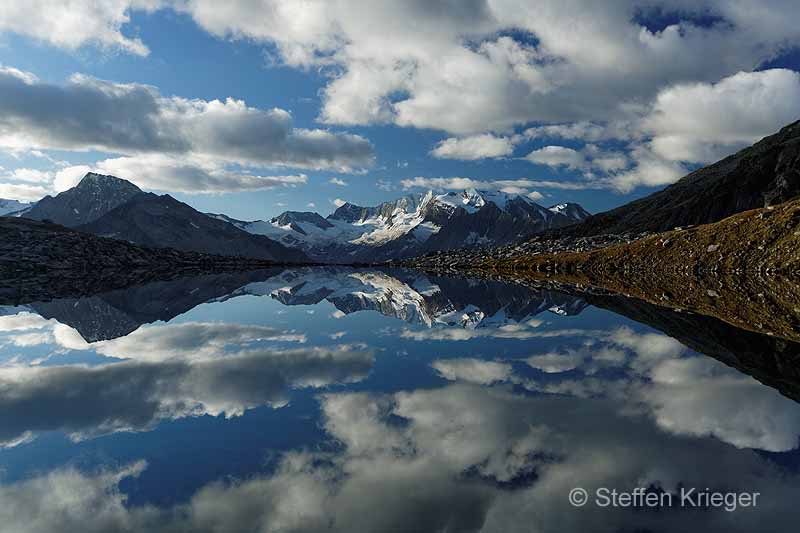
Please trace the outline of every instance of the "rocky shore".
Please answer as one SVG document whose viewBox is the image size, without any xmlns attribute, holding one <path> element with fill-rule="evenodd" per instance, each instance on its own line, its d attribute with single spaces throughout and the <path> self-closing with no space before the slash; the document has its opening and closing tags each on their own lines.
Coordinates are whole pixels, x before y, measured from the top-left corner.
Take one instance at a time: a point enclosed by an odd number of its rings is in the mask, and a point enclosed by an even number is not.
<svg viewBox="0 0 800 533">
<path fill-rule="evenodd" d="M 435 252 L 418 257 L 394 263 L 399 266 L 445 271 L 451 270 L 456 271 L 474 268 L 478 265 L 496 261 L 506 261 L 535 256 L 546 256 L 564 253 L 584 253 L 612 246 L 628 244 L 652 234 L 645 232 L 634 234 L 630 233 L 577 237 L 568 236 L 560 237 L 540 236 L 519 244 L 491 248 L 485 247 L 469 248 Z"/>
<path fill-rule="evenodd" d="M 539 284 L 542 280 L 598 291 L 623 294 L 662 306 L 714 316 L 740 328 L 800 341 L 800 200 L 793 200 L 780 205 L 743 212 L 718 222 L 655 234 L 625 237 L 629 242 L 618 236 L 610 236 L 605 240 L 588 241 L 597 247 L 584 252 L 574 248 L 589 243 L 572 244 L 532 242 L 502 251 L 467 251 L 427 256 L 407 262 L 407 266 L 433 271 L 497 277 L 508 280 L 522 280 Z M 559 250 L 551 254 L 539 250 Z"/>
</svg>

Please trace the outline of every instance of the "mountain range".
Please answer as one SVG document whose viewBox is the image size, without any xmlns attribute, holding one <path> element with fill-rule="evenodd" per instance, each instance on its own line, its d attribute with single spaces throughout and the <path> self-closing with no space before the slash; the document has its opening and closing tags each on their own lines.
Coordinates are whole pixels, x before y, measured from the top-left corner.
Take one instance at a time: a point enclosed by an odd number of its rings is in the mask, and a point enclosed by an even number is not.
<svg viewBox="0 0 800 533">
<path fill-rule="evenodd" d="M 15 213 L 27 209 L 32 205 L 30 203 L 22 202 L 15 200 L 4 199 L 0 198 L 0 216 L 11 215 Z"/>
<path fill-rule="evenodd" d="M 76 186 L 53 197 L 48 195 L 31 207 L 20 212 L 20 216 L 33 220 L 48 221 L 91 234 L 126 241 L 143 246 L 220 255 L 235 256 L 280 262 L 308 262 L 308 258 L 301 251 L 287 247 L 266 237 L 245 232 L 230 224 L 206 215 L 168 195 L 146 193 L 128 181 L 111 176 L 88 173 Z"/>
<path fill-rule="evenodd" d="M 50 222 L 87 233 L 144 246 L 288 263 L 373 263 L 400 260 L 448 250 L 480 250 L 555 238 L 576 238 L 620 234 L 640 234 L 719 221 L 738 212 L 784 202 L 800 194 L 800 122 L 795 122 L 752 146 L 707 167 L 696 170 L 667 188 L 607 212 L 591 215 L 578 204 L 564 203 L 545 208 L 525 195 L 473 189 L 436 194 L 431 191 L 406 196 L 371 207 L 345 203 L 326 218 L 315 212 L 287 211 L 269 220 L 242 221 L 223 214 L 204 214 L 170 196 L 147 193 L 124 179 L 89 172 L 75 187 L 30 205 L 12 201 L 0 200 L 0 214 Z"/>
<path fill-rule="evenodd" d="M 497 246 L 520 241 L 546 230 L 561 228 L 581 221 L 591 215 L 578 204 L 564 203 L 545 208 L 524 195 L 470 189 L 436 195 L 432 192 L 410 195 L 371 207 L 345 203 L 326 218 L 314 212 L 287 211 L 269 220 L 243 221 L 217 214 L 212 215 L 250 233 L 267 236 L 289 247 L 300 249 L 315 261 L 335 263 L 379 262 L 410 257 L 432 251 L 475 246 Z"/>
</svg>

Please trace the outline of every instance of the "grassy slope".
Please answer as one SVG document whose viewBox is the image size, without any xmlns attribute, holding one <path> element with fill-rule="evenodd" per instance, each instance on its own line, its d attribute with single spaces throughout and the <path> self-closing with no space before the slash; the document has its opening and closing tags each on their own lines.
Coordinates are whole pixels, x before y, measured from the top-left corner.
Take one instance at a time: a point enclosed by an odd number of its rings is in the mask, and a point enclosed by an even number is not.
<svg viewBox="0 0 800 533">
<path fill-rule="evenodd" d="M 793 200 L 777 206 L 740 213 L 716 223 L 660 233 L 630 244 L 611 247 L 582 254 L 573 253 L 527 256 L 506 260 L 487 260 L 475 266 L 476 270 L 517 277 L 548 278 L 570 283 L 601 288 L 629 295 L 656 304 L 693 311 L 716 317 L 741 328 L 768 333 L 800 341 L 800 285 L 796 282 L 800 274 L 800 200 Z"/>
</svg>

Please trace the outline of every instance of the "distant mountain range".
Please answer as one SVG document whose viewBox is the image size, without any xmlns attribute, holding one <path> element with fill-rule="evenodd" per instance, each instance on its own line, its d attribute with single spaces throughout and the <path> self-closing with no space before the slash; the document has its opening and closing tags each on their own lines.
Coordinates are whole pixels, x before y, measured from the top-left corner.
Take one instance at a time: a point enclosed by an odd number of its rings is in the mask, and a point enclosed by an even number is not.
<svg viewBox="0 0 800 533">
<path fill-rule="evenodd" d="M 621 233 L 658 232 L 686 226 L 715 222 L 742 211 L 779 204 L 800 194 L 800 121 L 787 125 L 777 133 L 718 162 L 695 171 L 662 190 L 609 211 L 592 216 L 581 223 L 559 231 L 560 235 L 585 236 Z"/>
<path fill-rule="evenodd" d="M 47 196 L 19 215 L 34 220 L 48 221 L 81 231 L 149 247 L 166 248 L 210 254 L 234 256 L 283 262 L 308 262 L 306 255 L 301 251 L 287 247 L 266 237 L 245 232 L 230 224 L 204 214 L 170 196 L 146 193 L 128 181 L 111 176 L 88 173 L 76 186 L 53 197 Z"/>
<path fill-rule="evenodd" d="M 29 208 L 32 204 L 13 200 L 4 199 L 0 198 L 0 216 L 11 215 L 15 213 Z"/>
<path fill-rule="evenodd" d="M 578 204 L 565 203 L 546 208 L 523 195 L 470 189 L 437 195 L 430 191 L 424 194 L 410 195 L 372 207 L 367 207 L 346 203 L 326 218 L 317 213 L 288 211 L 268 221 L 242 221 L 218 214 L 210 215 L 232 224 L 250 233 L 267 236 L 289 247 L 300 249 L 316 261 L 348 263 L 375 262 L 406 258 L 432 251 L 475 246 L 496 246 L 520 241 L 546 230 L 564 227 L 581 221 L 591 215 Z"/>
<path fill-rule="evenodd" d="M 288 211 L 269 220 L 243 221 L 225 215 L 202 213 L 170 196 L 146 193 L 131 183 L 115 177 L 89 173 L 75 187 L 31 205 L 0 199 L 0 213 L 55 223 L 84 232 L 152 247 L 283 262 L 372 263 L 405 259 L 439 251 L 463 249 L 482 249 L 524 242 L 537 235 L 563 237 L 582 237 L 606 234 L 638 234 L 718 221 L 738 212 L 784 202 L 800 194 L 800 122 L 795 122 L 752 146 L 707 167 L 695 171 L 665 189 L 612 210 L 592 216 L 578 204 L 564 203 L 545 208 L 524 195 L 472 189 L 442 194 L 427 193 L 410 195 L 369 207 L 346 203 L 326 218 L 315 212 Z"/>
<path fill-rule="evenodd" d="M 222 214 L 202 213 L 168 195 L 147 194 L 127 180 L 89 172 L 76 186 L 55 196 L 47 196 L 35 204 L 6 201 L 0 204 L 0 213 L 41 221 L 47 221 L 80 231 L 146 246 L 282 262 L 371 263 L 410 257 L 433 250 L 445 250 L 469 246 L 493 246 L 517 242 L 543 231 L 564 227 L 585 219 L 590 214 L 577 204 L 565 203 L 545 208 L 525 196 L 492 191 L 468 190 L 437 195 L 432 192 L 407 196 L 372 207 L 364 207 L 346 203 L 326 218 L 316 213 L 288 211 L 268 221 L 241 221 Z"/>
</svg>

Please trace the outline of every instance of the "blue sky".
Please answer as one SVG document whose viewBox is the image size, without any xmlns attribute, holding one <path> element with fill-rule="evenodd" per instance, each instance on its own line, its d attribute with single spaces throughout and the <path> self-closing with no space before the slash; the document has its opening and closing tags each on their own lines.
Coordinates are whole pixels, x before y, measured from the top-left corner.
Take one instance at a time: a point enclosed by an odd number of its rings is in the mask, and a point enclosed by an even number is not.
<svg viewBox="0 0 800 533">
<path fill-rule="evenodd" d="M 230 2 L 225 9 L 205 0 L 182 2 L 113 0 L 101 9 L 88 3 L 65 16 L 60 2 L 37 1 L 28 6 L 0 6 L 0 101 L 0 185 L 0 197 L 30 200 L 65 189 L 88 169 L 113 173 L 150 190 L 169 193 L 198 208 L 248 219 L 268 218 L 288 209 L 329 213 L 340 200 L 368 205 L 429 188 L 443 191 L 475 186 L 528 195 L 545 205 L 574 200 L 593 212 L 605 210 L 668 185 L 689 171 L 732 152 L 800 118 L 799 30 L 790 23 L 792 2 L 739 3 L 710 0 L 688 3 L 622 1 L 603 6 L 590 2 L 371 2 Z"/>
</svg>

